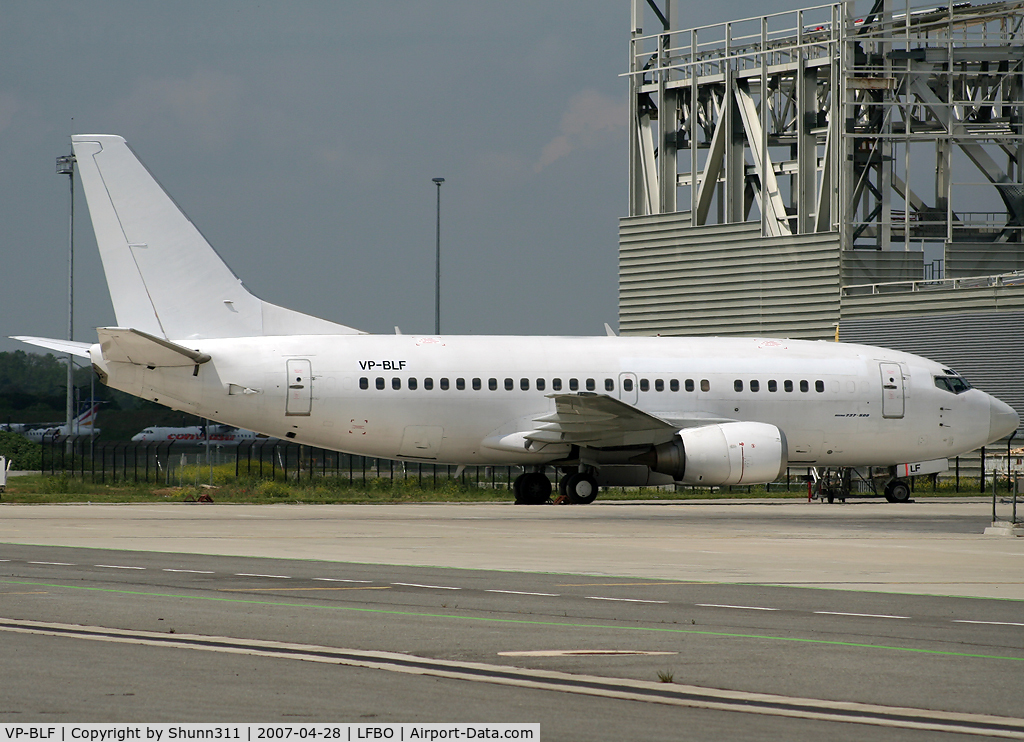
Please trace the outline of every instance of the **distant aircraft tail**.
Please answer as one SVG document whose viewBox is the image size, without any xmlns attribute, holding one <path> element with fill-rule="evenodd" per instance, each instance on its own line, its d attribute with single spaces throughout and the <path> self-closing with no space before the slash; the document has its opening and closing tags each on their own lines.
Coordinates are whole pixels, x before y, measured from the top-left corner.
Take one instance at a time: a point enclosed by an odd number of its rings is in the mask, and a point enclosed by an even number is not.
<svg viewBox="0 0 1024 742">
<path fill-rule="evenodd" d="M 100 407 L 100 403 L 94 402 L 81 412 L 74 420 L 72 426 L 72 432 L 77 432 L 84 428 L 90 429 L 95 427 L 97 417 Z"/>
<path fill-rule="evenodd" d="M 150 174 L 121 137 L 112 135 L 75 135 L 72 141 L 118 325 L 170 340 L 300 334 L 359 334 L 358 330 L 264 302 L 247 291 L 198 230 Z"/>
</svg>

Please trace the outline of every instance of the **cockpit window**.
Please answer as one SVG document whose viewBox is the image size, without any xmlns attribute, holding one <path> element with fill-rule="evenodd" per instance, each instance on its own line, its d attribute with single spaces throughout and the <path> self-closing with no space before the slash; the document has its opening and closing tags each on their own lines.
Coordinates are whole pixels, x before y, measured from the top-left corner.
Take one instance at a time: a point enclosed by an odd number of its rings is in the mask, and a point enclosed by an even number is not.
<svg viewBox="0 0 1024 742">
<path fill-rule="evenodd" d="M 956 375 L 938 376 L 934 377 L 935 384 L 937 388 L 945 390 L 955 394 L 959 394 L 971 389 L 970 384 L 960 376 Z"/>
</svg>

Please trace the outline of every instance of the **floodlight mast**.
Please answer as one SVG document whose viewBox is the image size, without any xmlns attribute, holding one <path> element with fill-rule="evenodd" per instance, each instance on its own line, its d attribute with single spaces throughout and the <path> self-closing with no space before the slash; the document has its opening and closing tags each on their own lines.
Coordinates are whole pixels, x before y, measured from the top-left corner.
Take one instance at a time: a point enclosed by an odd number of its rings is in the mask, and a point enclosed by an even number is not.
<svg viewBox="0 0 1024 742">
<path fill-rule="evenodd" d="M 69 175 L 70 204 L 68 268 L 68 326 L 67 337 L 68 341 L 73 341 L 74 273 L 74 172 L 76 160 L 74 154 L 56 157 L 56 174 Z M 67 357 L 67 383 L 66 406 L 66 421 L 68 438 L 69 442 L 73 434 L 72 425 L 75 417 L 74 410 L 74 356 L 69 353 Z"/>
<path fill-rule="evenodd" d="M 440 200 L 441 186 L 446 180 L 442 177 L 436 177 L 431 180 L 437 187 L 436 229 L 435 284 L 435 334 L 440 336 Z"/>
</svg>

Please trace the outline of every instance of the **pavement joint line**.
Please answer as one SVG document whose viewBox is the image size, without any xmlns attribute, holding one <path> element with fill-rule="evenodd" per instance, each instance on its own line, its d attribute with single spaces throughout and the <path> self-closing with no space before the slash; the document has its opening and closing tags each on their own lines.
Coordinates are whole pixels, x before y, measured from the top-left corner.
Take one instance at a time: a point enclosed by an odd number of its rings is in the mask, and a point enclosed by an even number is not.
<svg viewBox="0 0 1024 742">
<path fill-rule="evenodd" d="M 990 715 L 806 698 L 561 672 L 502 665 L 434 659 L 408 654 L 190 634 L 173 634 L 0 618 L 0 630 L 62 637 L 313 661 L 412 674 L 423 675 L 653 703 L 868 725 L 1024 739 L 1024 719 Z"/>
<path fill-rule="evenodd" d="M 421 588 L 432 589 L 455 590 L 461 590 L 461 587 L 443 586 L 420 584 L 412 583 L 394 582 L 390 585 L 401 586 L 405 586 Z"/>
<path fill-rule="evenodd" d="M 560 597 L 560 594 L 545 593 L 539 592 L 518 591 L 510 590 L 490 589 L 486 589 L 485 592 L 519 595 L 554 597 Z"/>
<path fill-rule="evenodd" d="M 181 569 L 167 568 L 163 568 L 162 571 L 169 572 L 181 573 L 204 574 L 215 574 L 215 571 L 199 570 Z"/>
<path fill-rule="evenodd" d="M 632 631 L 711 636 L 730 638 L 777 641 L 905 652 L 917 654 L 1024 662 L 1024 656 L 989 655 L 954 651 L 807 638 L 721 632 L 663 626 L 648 626 L 597 624 L 475 616 L 452 614 L 441 614 L 339 605 L 332 605 L 241 599 L 232 597 L 205 595 L 184 595 L 180 593 L 157 593 L 138 590 L 123 590 L 90 586 L 42 583 L 0 579 L 0 584 L 14 584 L 66 589 L 104 592 L 148 597 L 201 600 L 295 608 L 334 610 L 361 613 L 492 623 L 561 627 L 570 629 L 591 628 Z"/>
<path fill-rule="evenodd" d="M 856 613 L 825 611 L 815 611 L 812 613 L 819 615 L 830 615 L 856 617 L 885 618 L 883 619 L 909 619 L 912 617 L 904 616 L 877 614 Z"/>
</svg>

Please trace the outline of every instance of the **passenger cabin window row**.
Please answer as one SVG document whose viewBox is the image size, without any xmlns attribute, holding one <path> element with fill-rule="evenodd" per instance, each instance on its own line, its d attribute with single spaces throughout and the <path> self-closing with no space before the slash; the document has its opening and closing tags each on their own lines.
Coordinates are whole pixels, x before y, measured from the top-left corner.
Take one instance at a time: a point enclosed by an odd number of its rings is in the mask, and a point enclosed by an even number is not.
<svg viewBox="0 0 1024 742">
<path fill-rule="evenodd" d="M 750 380 L 746 387 L 751 392 L 760 392 L 760 380 Z M 778 381 L 773 379 L 767 381 L 767 392 L 774 393 L 778 391 Z M 783 380 L 783 387 L 784 391 L 790 393 L 794 392 L 794 382 L 791 380 Z M 806 380 L 799 380 L 799 387 L 800 392 L 806 393 L 810 391 L 810 383 Z M 741 379 L 734 380 L 734 391 L 739 392 L 743 392 L 745 387 L 745 382 Z M 815 391 L 819 393 L 824 393 L 825 389 L 825 384 L 823 380 L 816 380 L 814 383 Z"/>
<path fill-rule="evenodd" d="M 518 389 L 522 391 L 547 391 L 549 384 L 548 380 L 541 378 L 520 378 L 517 385 L 515 379 L 507 377 L 501 380 L 491 377 L 486 380 L 487 390 L 496 391 L 502 388 L 507 391 Z M 694 379 L 668 379 L 657 378 L 653 380 L 654 392 L 664 392 L 667 388 L 672 392 L 679 392 L 681 388 L 688 392 L 694 392 L 698 383 L 702 392 L 710 392 L 710 380 L 703 379 L 696 383 Z M 651 392 L 652 384 L 650 379 L 642 378 L 637 383 L 631 378 L 627 377 L 622 380 L 622 391 L 631 392 L 638 387 L 641 392 Z M 407 377 L 404 388 L 417 390 L 422 382 L 423 390 L 434 390 L 436 381 L 431 377 L 420 379 L 416 377 Z M 581 381 L 576 378 L 568 378 L 564 387 L 573 392 L 581 391 Z M 593 377 L 583 380 L 582 386 L 586 391 L 595 392 L 599 384 Z M 445 392 L 451 388 L 451 380 L 445 376 L 437 380 L 437 388 Z M 377 390 L 385 390 L 389 384 L 385 377 L 376 377 L 372 383 Z M 563 390 L 563 379 L 554 378 L 550 380 L 550 391 L 559 392 Z M 604 392 L 615 392 L 615 378 L 605 378 L 602 384 Z M 467 379 L 460 377 L 454 380 L 454 389 L 461 391 L 467 389 Z M 472 378 L 469 385 L 475 392 L 483 389 L 484 379 Z M 402 377 L 391 377 L 390 385 L 393 390 L 403 389 Z M 370 389 L 371 380 L 367 377 L 360 377 L 359 389 Z M 775 381 L 770 381 L 769 386 L 770 391 L 775 391 Z M 792 382 L 787 381 L 787 391 L 792 391 Z M 751 390 L 757 391 L 757 382 L 752 382 Z"/>
</svg>

